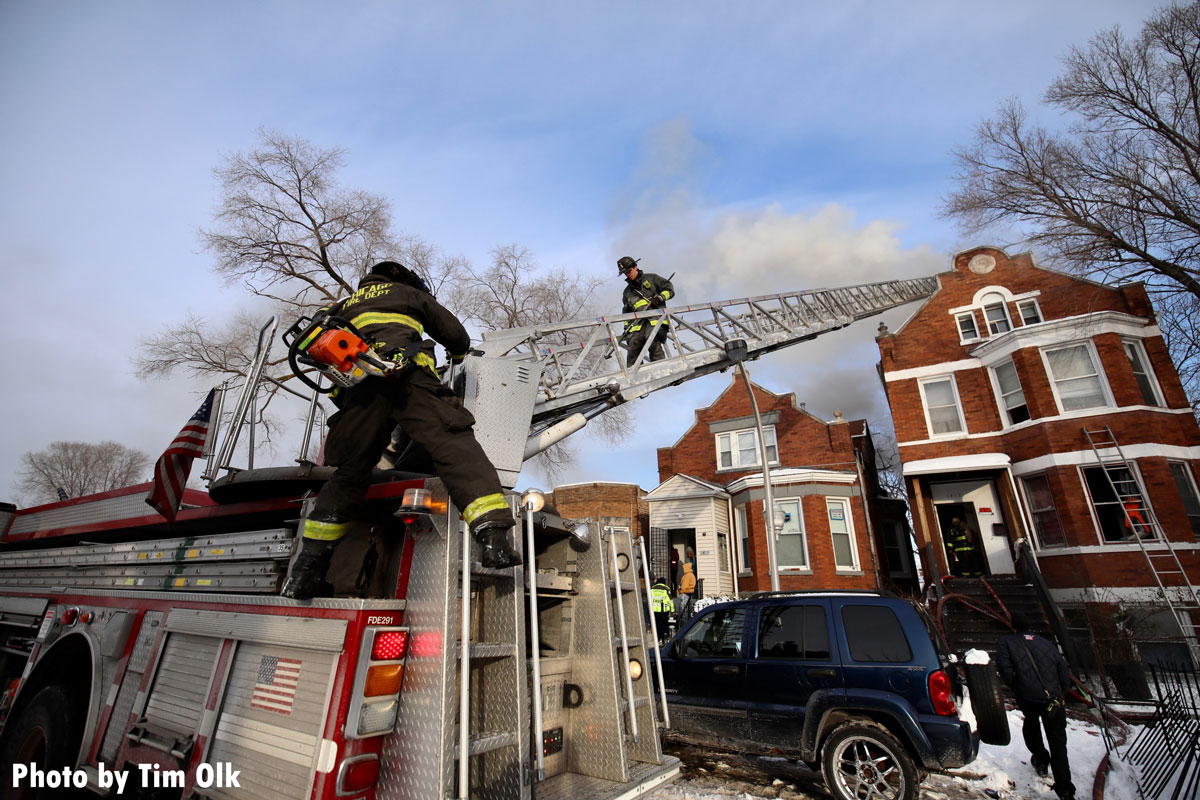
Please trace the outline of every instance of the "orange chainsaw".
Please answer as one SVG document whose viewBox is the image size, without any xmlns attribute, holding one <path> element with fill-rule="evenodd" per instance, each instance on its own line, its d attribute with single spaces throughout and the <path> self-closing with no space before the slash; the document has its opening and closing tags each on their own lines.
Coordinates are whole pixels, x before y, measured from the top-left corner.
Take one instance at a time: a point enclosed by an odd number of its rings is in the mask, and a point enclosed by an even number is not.
<svg viewBox="0 0 1200 800">
<path fill-rule="evenodd" d="M 288 347 L 288 359 L 295 375 L 316 391 L 327 394 L 338 388 L 348 388 L 371 376 L 381 376 L 401 367 L 399 363 L 382 359 L 372 347 L 372 341 L 348 321 L 322 310 L 312 317 L 302 316 L 281 336 Z M 307 374 L 301 365 L 315 369 L 331 381 L 331 386 L 323 388 Z"/>
</svg>

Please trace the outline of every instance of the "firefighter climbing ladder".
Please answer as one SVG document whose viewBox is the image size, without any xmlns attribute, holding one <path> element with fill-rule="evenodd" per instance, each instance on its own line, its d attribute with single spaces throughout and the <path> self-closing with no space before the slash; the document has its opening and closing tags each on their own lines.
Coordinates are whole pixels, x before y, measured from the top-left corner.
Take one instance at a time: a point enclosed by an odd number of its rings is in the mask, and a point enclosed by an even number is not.
<svg viewBox="0 0 1200 800">
<path fill-rule="evenodd" d="M 1195 586 L 1190 583 L 1171 541 L 1144 499 L 1144 494 L 1126 456 L 1117 442 L 1110 428 L 1106 427 L 1083 431 L 1109 485 L 1121 506 L 1131 540 L 1136 542 L 1146 560 L 1161 596 L 1180 627 L 1195 664 L 1200 663 L 1200 603 Z"/>
<path fill-rule="evenodd" d="M 530 362 L 541 368 L 541 378 L 533 414 L 534 435 L 580 411 L 590 418 L 612 404 L 611 398 L 634 399 L 671 385 L 729 367 L 728 345 L 742 340 L 749 359 L 849 325 L 853 322 L 929 296 L 937 289 L 937 278 L 927 277 L 760 296 L 485 333 L 480 349 L 486 356 Z M 637 319 L 656 320 L 668 326 L 668 357 L 655 363 L 648 360 L 650 336 L 632 366 L 626 366 L 626 352 L 616 345 L 626 322 Z"/>
</svg>

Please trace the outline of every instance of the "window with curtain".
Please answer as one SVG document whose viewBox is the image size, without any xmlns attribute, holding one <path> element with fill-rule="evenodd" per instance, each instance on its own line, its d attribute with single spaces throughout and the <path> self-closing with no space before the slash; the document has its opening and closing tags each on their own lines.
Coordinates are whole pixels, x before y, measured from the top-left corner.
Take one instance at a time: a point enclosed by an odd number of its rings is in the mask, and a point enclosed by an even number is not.
<svg viewBox="0 0 1200 800">
<path fill-rule="evenodd" d="M 920 386 L 931 436 L 943 435 L 962 432 L 965 428 L 952 375 L 923 381 Z"/>
<path fill-rule="evenodd" d="M 1081 343 L 1043 350 L 1060 408 L 1065 412 L 1108 406 L 1097 364 L 1091 349 L 1087 344 Z"/>
</svg>

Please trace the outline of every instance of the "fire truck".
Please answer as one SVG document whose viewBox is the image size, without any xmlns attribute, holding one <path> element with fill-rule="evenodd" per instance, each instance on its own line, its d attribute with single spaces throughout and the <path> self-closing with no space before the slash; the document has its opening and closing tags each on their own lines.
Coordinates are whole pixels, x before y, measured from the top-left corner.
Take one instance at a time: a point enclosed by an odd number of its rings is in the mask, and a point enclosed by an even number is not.
<svg viewBox="0 0 1200 800">
<path fill-rule="evenodd" d="M 323 417 L 319 390 L 302 396 L 309 410 L 298 458 L 293 466 L 254 467 L 254 406 L 270 379 L 263 374 L 279 320 L 272 318 L 260 331 L 256 354 L 231 411 L 218 401 L 217 430 L 202 474 L 208 490 L 187 489 L 173 525 L 146 505 L 147 484 L 20 510 L 0 504 L 0 761 L 11 768 L 0 791 L 16 797 L 57 797 L 68 786 L 110 796 L 190 798 L 461 799 L 637 798 L 677 776 L 680 762 L 661 750 L 659 728 L 669 725 L 656 659 L 658 638 L 642 622 L 648 573 L 645 545 L 624 519 L 562 519 L 537 491 L 512 492 L 524 462 L 613 407 L 930 295 L 937 285 L 932 277 L 749 298 L 489 333 L 455 373 L 446 376 L 476 418 L 476 435 L 510 492 L 520 566 L 488 570 L 439 480 L 388 461 L 377 470 L 362 522 L 338 547 L 330 573 L 336 596 L 303 602 L 279 594 L 313 495 L 333 470 L 309 455 L 311 433 Z M 648 343 L 629 365 L 617 342 L 626 321 L 652 316 L 669 329 L 667 358 L 651 362 Z M 244 465 L 233 465 L 240 435 L 249 431 Z"/>
</svg>

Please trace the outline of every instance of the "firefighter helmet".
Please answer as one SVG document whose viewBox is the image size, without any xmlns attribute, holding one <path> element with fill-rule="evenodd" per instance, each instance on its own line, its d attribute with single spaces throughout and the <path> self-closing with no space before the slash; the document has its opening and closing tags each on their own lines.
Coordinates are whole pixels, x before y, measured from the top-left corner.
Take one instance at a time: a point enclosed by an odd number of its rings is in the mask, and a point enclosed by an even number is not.
<svg viewBox="0 0 1200 800">
<path fill-rule="evenodd" d="M 619 272 L 621 274 L 625 274 L 637 265 L 640 259 L 636 260 L 628 256 L 624 256 L 619 259 L 617 263 Z"/>
<path fill-rule="evenodd" d="M 431 290 L 422 278 L 416 273 L 398 262 L 390 261 L 382 261 L 371 267 L 370 274 L 381 276 L 390 280 L 416 288 L 427 293 L 432 294 Z"/>
</svg>

